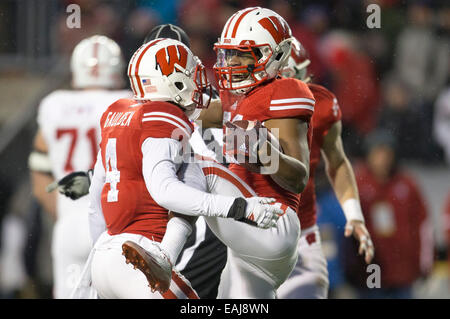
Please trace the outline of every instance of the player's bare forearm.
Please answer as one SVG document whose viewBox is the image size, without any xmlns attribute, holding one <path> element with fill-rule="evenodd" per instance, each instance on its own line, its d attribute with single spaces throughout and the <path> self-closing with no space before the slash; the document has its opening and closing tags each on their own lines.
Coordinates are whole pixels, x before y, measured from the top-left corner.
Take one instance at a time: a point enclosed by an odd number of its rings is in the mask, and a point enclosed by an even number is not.
<svg viewBox="0 0 450 319">
<path fill-rule="evenodd" d="M 278 161 L 278 168 L 275 173 L 271 174 L 271 178 L 281 187 L 295 193 L 299 193 L 303 191 L 309 179 L 309 149 L 307 136 L 308 128 L 308 124 L 298 119 L 274 119 L 266 121 L 265 126 L 269 128 L 273 133 L 277 128 L 279 142 L 281 146 L 282 153 L 270 143 L 266 142 L 271 148 L 262 147 L 260 151 L 260 157 L 267 157 Z M 263 166 L 273 165 L 273 163 L 269 162 Z"/>
<path fill-rule="evenodd" d="M 309 170 L 307 166 L 300 161 L 292 157 L 285 155 L 271 145 L 271 152 L 278 153 L 277 155 L 279 159 L 279 167 L 276 173 L 272 174 L 271 177 L 278 185 L 292 192 L 297 193 L 301 193 L 306 186 L 309 176 Z"/>
<path fill-rule="evenodd" d="M 344 151 L 341 136 L 341 122 L 336 122 L 331 128 L 325 137 L 322 147 L 322 154 L 325 161 L 327 175 L 336 195 L 337 198 L 341 205 L 347 200 L 351 198 L 358 199 L 359 201 L 359 197 L 356 180 L 352 166 Z"/>
<path fill-rule="evenodd" d="M 56 198 L 57 194 L 56 192 L 48 193 L 46 191 L 46 186 L 54 181 L 53 177 L 47 174 L 39 172 L 31 171 L 31 178 L 32 188 L 33 194 L 40 204 L 45 210 L 47 212 L 52 216 L 55 221 L 56 219 Z"/>
<path fill-rule="evenodd" d="M 204 129 L 209 128 L 222 128 L 223 112 L 221 103 L 220 99 L 212 100 L 208 108 L 203 110 L 202 111 L 199 117 L 195 122 Z"/>
<path fill-rule="evenodd" d="M 337 198 L 341 205 L 347 200 L 351 198 L 359 199 L 358 191 L 353 169 L 348 159 L 347 158 L 336 168 L 327 167 L 327 174 L 331 184 L 335 192 Z"/>
</svg>

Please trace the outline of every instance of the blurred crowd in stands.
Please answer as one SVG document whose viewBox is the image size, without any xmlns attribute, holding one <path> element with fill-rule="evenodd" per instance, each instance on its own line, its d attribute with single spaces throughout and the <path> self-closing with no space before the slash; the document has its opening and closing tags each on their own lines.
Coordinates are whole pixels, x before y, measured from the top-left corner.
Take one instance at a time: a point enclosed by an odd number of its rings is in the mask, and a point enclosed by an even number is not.
<svg viewBox="0 0 450 319">
<path fill-rule="evenodd" d="M 445 155 L 450 164 L 450 141 L 447 125 L 449 116 L 448 95 L 448 77 L 450 66 L 449 46 L 450 22 L 450 6 L 443 1 L 400 1 L 396 0 L 360 1 L 345 0 L 333 1 L 284 1 L 232 0 L 160 0 L 106 1 L 66 0 L 61 3 L 61 9 L 71 3 L 78 3 L 82 11 L 82 29 L 69 29 L 66 25 L 67 13 L 61 14 L 54 35 L 58 38 L 59 52 L 69 55 L 75 44 L 87 36 L 98 33 L 110 36 L 122 46 L 127 60 L 143 40 L 147 32 L 155 25 L 162 23 L 173 23 L 185 29 L 190 37 L 193 52 L 198 55 L 207 67 L 212 67 L 215 61 L 214 45 L 228 17 L 237 10 L 256 5 L 271 8 L 287 20 L 293 33 L 307 49 L 311 59 L 310 71 L 314 76 L 314 82 L 325 85 L 336 94 L 343 112 L 344 138 L 348 155 L 358 157 L 363 155 L 362 139 L 377 127 L 387 128 L 398 140 L 398 154 L 400 158 L 417 161 L 426 164 L 444 161 Z M 369 28 L 366 23 L 368 17 L 367 6 L 374 3 L 381 8 L 381 28 Z"/>
<path fill-rule="evenodd" d="M 352 0 L 321 1 L 305 0 L 300 1 L 214 0 L 144 0 L 126 1 L 66 0 L 57 2 L 62 15 L 56 17 L 52 36 L 60 54 L 69 57 L 73 48 L 80 40 L 94 34 L 104 34 L 117 41 L 122 48 L 127 62 L 147 34 L 156 24 L 173 23 L 185 29 L 190 38 L 192 50 L 210 70 L 209 74 L 214 82 L 212 68 L 216 57 L 213 47 L 227 19 L 237 10 L 251 6 L 267 7 L 282 15 L 288 22 L 294 35 L 306 47 L 312 62 L 310 68 L 314 82 L 324 85 L 337 96 L 342 113 L 344 147 L 355 168 L 360 189 L 362 208 L 376 248 L 375 262 L 390 274 L 383 278 L 382 286 L 388 290 L 384 296 L 407 298 L 411 296 L 410 286 L 418 279 L 430 273 L 433 261 L 432 229 L 426 219 L 430 214 L 420 188 L 412 176 L 402 170 L 403 160 L 427 166 L 440 165 L 450 168 L 450 6 L 448 1 Z M 318 193 L 319 206 L 324 213 L 319 218 L 325 225 L 321 229 L 325 243 L 328 237 L 325 224 L 331 221 L 340 230 L 335 242 L 346 252 L 346 244 L 343 235 L 342 213 L 333 220 L 333 214 L 340 209 L 324 182 Z M 361 276 L 367 277 L 364 266 L 345 254 L 346 265 L 330 272 L 332 290 L 346 275 L 347 281 L 357 286 Z M 81 6 L 81 29 L 69 29 L 66 24 L 67 14 L 65 9 L 71 2 Z M 377 4 L 381 10 L 381 27 L 370 29 L 365 22 L 370 13 L 366 11 L 368 4 Z M 443 212 L 450 248 L 450 185 L 449 181 L 447 215 Z M 360 297 L 381 297 L 365 291 L 358 291 Z M 329 267 L 335 267 L 336 260 L 329 259 Z"/>
</svg>

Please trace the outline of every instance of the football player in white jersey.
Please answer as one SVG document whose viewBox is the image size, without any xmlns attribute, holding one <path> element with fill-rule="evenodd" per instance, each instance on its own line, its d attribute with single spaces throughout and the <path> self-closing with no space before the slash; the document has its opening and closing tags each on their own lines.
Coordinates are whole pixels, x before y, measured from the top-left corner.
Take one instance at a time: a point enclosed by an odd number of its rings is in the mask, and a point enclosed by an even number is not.
<svg viewBox="0 0 450 319">
<path fill-rule="evenodd" d="M 84 171 L 94 168 L 100 139 L 99 121 L 102 114 L 111 103 L 121 98 L 131 97 L 133 92 L 122 89 L 125 83 L 123 77 L 124 63 L 121 50 L 117 43 L 104 36 L 96 35 L 83 40 L 75 47 L 71 57 L 72 90 L 58 90 L 51 93 L 40 102 L 37 116 L 38 130 L 35 136 L 33 149 L 29 157 L 29 164 L 34 195 L 47 212 L 56 220 L 53 231 L 51 253 L 53 260 L 53 298 L 68 298 L 77 280 L 91 248 L 88 224 L 88 197 L 80 198 L 74 201 L 56 192 L 46 193 L 46 186 L 73 171 Z"/>
</svg>

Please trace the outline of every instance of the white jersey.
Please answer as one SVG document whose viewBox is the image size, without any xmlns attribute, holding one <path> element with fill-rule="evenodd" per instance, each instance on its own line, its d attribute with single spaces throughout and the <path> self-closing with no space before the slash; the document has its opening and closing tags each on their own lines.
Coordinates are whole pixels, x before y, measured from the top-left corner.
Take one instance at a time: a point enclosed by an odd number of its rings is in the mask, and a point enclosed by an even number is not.
<svg viewBox="0 0 450 319">
<path fill-rule="evenodd" d="M 110 91 L 109 90 L 61 90 L 53 92 L 43 99 L 39 107 L 37 120 L 39 128 L 48 147 L 48 152 L 52 167 L 52 174 L 57 181 L 72 171 L 85 171 L 93 167 L 96 160 L 100 138 L 100 118 L 109 105 L 119 99 L 131 97 L 131 92 L 124 90 Z M 57 220 L 53 230 L 52 243 L 53 279 L 54 284 L 53 293 L 53 298 L 68 298 L 87 258 L 92 245 L 89 234 L 88 213 L 89 200 L 87 195 L 75 201 L 57 193 Z"/>
<path fill-rule="evenodd" d="M 109 105 L 121 98 L 128 98 L 132 96 L 132 92 L 127 90 L 109 90 L 100 89 L 96 90 L 60 90 L 53 92 L 43 99 L 39 107 L 37 121 L 49 150 L 48 154 L 51 162 L 53 176 L 57 181 L 72 171 L 85 171 L 92 168 L 95 163 L 100 141 L 100 118 Z M 77 202 L 84 202 L 87 210 L 87 197 L 74 201 L 59 195 L 57 208 L 58 214 L 72 207 L 76 210 Z"/>
<path fill-rule="evenodd" d="M 56 180 L 58 180 L 73 171 L 86 170 L 92 168 L 95 162 L 98 150 L 98 145 L 100 141 L 100 117 L 110 104 L 121 98 L 126 98 L 131 97 L 131 92 L 126 90 L 109 91 L 100 90 L 61 90 L 53 92 L 43 99 L 39 107 L 37 120 L 46 142 L 49 149 L 49 154 L 52 164 L 52 172 Z"/>
</svg>

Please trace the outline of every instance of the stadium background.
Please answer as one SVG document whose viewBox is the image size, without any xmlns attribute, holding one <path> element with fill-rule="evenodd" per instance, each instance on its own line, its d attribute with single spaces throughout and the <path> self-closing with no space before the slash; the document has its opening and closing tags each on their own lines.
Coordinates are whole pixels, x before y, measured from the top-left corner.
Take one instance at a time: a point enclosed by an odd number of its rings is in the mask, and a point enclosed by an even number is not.
<svg viewBox="0 0 450 319">
<path fill-rule="evenodd" d="M 212 48 L 227 18 L 238 9 L 257 5 L 273 9 L 287 20 L 296 36 L 308 50 L 312 61 L 310 70 L 314 75 L 314 82 L 325 85 L 337 95 L 343 112 L 343 138 L 347 154 L 353 163 L 363 160 L 365 136 L 380 127 L 388 128 L 398 139 L 399 165 L 414 177 L 424 197 L 433 229 L 434 266 L 431 274 L 418 280 L 414 287 L 417 298 L 450 298 L 448 253 L 450 245 L 450 223 L 445 216 L 445 205 L 450 192 L 450 154 L 446 157 L 445 141 L 450 141 L 450 110 L 447 109 L 447 139 L 438 139 L 435 133 L 437 121 L 446 119 L 436 115 L 437 99 L 449 90 L 449 53 L 450 7 L 443 1 L 402 1 L 394 0 L 366 1 L 344 0 L 331 1 L 181 0 L 113 0 L 109 1 L 85 0 L 3 0 L 0 4 L 0 191 L 0 298 L 51 298 L 51 266 L 49 249 L 52 221 L 32 197 L 27 162 L 33 136 L 36 130 L 36 109 L 41 99 L 52 90 L 69 87 L 70 79 L 68 59 L 73 48 L 80 40 L 94 34 L 104 34 L 117 41 L 122 48 L 127 62 L 153 25 L 171 23 L 184 27 L 190 37 L 192 49 L 209 68 L 214 64 L 215 54 Z M 335 298 L 355 298 L 339 264 L 342 256 L 336 241 L 327 241 L 332 235 L 323 235 L 325 252 L 330 259 L 331 296 Z M 332 231 L 343 237 L 342 220 L 332 218 L 327 208 L 336 211 L 336 203 L 322 169 L 317 179 L 322 232 Z M 370 14 L 366 9 L 369 4 L 377 4 L 381 9 L 381 28 L 370 29 L 365 22 Z M 71 13 L 65 10 L 72 3 L 81 7 L 81 28 L 68 28 L 67 20 Z"/>
</svg>

